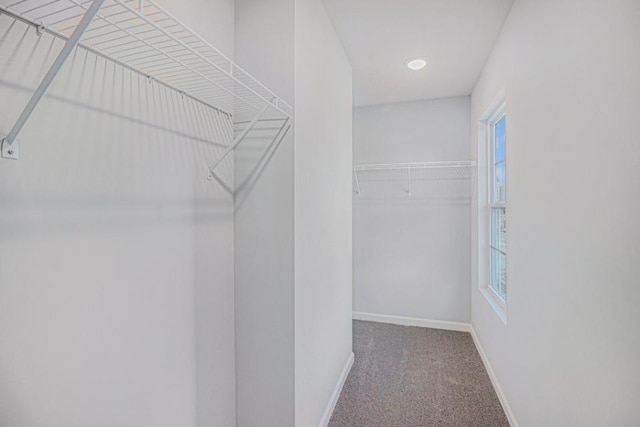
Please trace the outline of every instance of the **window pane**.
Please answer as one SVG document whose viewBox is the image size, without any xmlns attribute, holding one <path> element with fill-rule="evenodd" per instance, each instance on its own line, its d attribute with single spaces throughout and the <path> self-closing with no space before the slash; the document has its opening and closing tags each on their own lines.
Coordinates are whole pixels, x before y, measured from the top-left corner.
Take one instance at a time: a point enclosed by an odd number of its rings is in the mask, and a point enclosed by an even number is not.
<svg viewBox="0 0 640 427">
<path fill-rule="evenodd" d="M 491 246 L 503 252 L 506 252 L 506 208 L 491 208 Z"/>
<path fill-rule="evenodd" d="M 499 289 L 497 276 L 496 272 L 498 271 L 497 265 L 498 263 L 497 252 L 490 248 L 490 286 L 497 294 Z"/>
<path fill-rule="evenodd" d="M 506 116 L 500 110 L 493 113 L 493 117 L 499 117 L 499 121 L 490 122 L 489 135 L 490 141 L 488 148 L 490 153 L 488 157 L 489 183 L 487 190 L 489 208 L 488 212 L 489 216 L 488 220 L 489 271 L 488 284 L 490 288 L 494 290 L 497 296 L 506 303 L 506 208 L 497 206 L 506 204 Z"/>
<path fill-rule="evenodd" d="M 492 248 L 490 250 L 490 263 L 491 267 L 490 284 L 491 288 L 503 299 L 506 300 L 506 256 L 500 252 Z"/>
<path fill-rule="evenodd" d="M 500 161 L 505 159 L 506 149 L 506 116 L 503 116 L 495 125 L 495 156 L 494 160 L 496 163 Z"/>
<path fill-rule="evenodd" d="M 494 202 L 505 202 L 506 198 L 506 166 L 504 161 L 495 165 L 494 174 Z"/>
</svg>

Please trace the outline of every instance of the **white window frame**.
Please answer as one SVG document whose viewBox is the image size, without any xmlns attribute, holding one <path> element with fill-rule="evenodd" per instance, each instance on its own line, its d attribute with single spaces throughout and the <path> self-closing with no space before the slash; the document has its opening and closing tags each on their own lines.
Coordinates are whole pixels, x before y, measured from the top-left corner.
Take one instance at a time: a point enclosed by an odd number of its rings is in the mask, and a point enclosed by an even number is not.
<svg viewBox="0 0 640 427">
<path fill-rule="evenodd" d="M 506 189 L 508 185 L 507 174 L 507 163 L 506 156 L 508 141 L 505 141 L 505 202 L 495 202 L 494 192 L 495 140 L 495 126 L 503 117 L 507 116 L 505 96 L 503 91 L 498 95 L 497 99 L 482 117 L 479 124 L 485 131 L 480 133 L 479 147 L 486 154 L 481 164 L 484 170 L 484 181 L 478 189 L 482 196 L 479 200 L 479 216 L 481 220 L 478 224 L 483 227 L 482 234 L 483 238 L 479 243 L 479 262 L 484 263 L 479 280 L 480 291 L 501 320 L 506 324 L 507 318 L 507 301 L 497 292 L 493 288 L 490 283 L 491 279 L 491 265 L 492 237 L 491 212 L 497 208 L 504 208 L 507 212 Z M 506 283 L 510 282 L 506 277 Z"/>
</svg>

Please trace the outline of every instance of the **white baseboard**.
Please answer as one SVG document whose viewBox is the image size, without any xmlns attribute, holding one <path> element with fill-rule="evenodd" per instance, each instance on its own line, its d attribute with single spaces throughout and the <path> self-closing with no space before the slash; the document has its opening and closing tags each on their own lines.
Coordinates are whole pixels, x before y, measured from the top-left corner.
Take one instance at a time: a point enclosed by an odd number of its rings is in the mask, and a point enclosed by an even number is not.
<svg viewBox="0 0 640 427">
<path fill-rule="evenodd" d="M 406 326 L 413 326 L 466 332 L 471 332 L 471 325 L 467 323 L 434 320 L 406 317 L 358 312 L 353 312 L 353 319 L 358 320 L 369 321 L 381 323 L 388 323 Z"/>
<path fill-rule="evenodd" d="M 352 352 L 348 358 L 341 374 L 335 387 L 330 400 L 326 409 L 323 415 L 320 427 L 327 427 L 336 405 L 339 399 L 340 395 L 345 383 L 349 373 L 353 365 L 354 361 L 354 353 Z"/>
<path fill-rule="evenodd" d="M 500 385 L 489 361 L 485 353 L 473 326 L 471 326 L 470 332 L 478 352 L 481 358 L 495 390 L 507 418 L 511 427 L 518 427 L 518 424 L 512 410 Z"/>
</svg>

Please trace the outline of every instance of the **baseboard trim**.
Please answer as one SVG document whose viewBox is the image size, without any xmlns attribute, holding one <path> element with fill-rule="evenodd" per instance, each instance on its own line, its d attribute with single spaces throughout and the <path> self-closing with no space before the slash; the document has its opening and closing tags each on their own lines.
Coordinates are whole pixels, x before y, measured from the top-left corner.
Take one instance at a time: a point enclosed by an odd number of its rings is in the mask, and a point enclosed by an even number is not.
<svg viewBox="0 0 640 427">
<path fill-rule="evenodd" d="M 382 323 L 387 323 L 406 326 L 413 326 L 438 329 L 467 332 L 471 332 L 471 325 L 467 323 L 446 321 L 433 320 L 389 315 L 376 314 L 360 312 L 353 312 L 353 319 L 367 321 Z"/>
<path fill-rule="evenodd" d="M 481 344 L 473 326 L 471 326 L 470 331 L 472 338 L 485 367 L 501 404 L 511 427 L 518 427 L 518 423 L 503 391 L 494 372 L 487 356 Z"/>
<path fill-rule="evenodd" d="M 348 358 L 341 374 L 335 387 L 330 400 L 326 409 L 323 415 L 320 427 L 327 427 L 336 405 L 339 399 L 340 395 L 345 383 L 349 373 L 353 365 L 354 361 L 354 353 L 352 352 Z"/>
</svg>

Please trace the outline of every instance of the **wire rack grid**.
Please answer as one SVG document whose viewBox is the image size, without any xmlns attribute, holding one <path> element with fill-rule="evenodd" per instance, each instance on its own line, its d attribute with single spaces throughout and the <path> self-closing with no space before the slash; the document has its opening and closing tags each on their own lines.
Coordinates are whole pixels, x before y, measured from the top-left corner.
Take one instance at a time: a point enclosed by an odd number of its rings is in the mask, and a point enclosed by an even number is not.
<svg viewBox="0 0 640 427">
<path fill-rule="evenodd" d="M 359 164 L 353 166 L 354 188 L 356 194 L 360 194 L 361 190 L 360 185 L 361 182 L 374 182 L 393 181 L 406 182 L 410 186 L 412 181 L 429 180 L 465 180 L 473 178 L 476 167 L 476 163 L 472 161 L 441 161 L 435 162 L 396 163 L 380 164 Z"/>
<path fill-rule="evenodd" d="M 38 34 L 47 33 L 64 40 L 65 44 L 10 131 L 2 140 L 2 158 L 18 159 L 19 153 L 16 138 L 72 51 L 79 47 L 140 74 L 206 106 L 228 115 L 231 122 L 248 124 L 235 129 L 236 134 L 221 157 L 210 166 L 210 180 L 215 169 L 262 120 L 277 120 L 281 125 L 270 140 L 276 141 L 291 127 L 292 107 L 175 17 L 152 0 L 0 0 L 0 14 L 36 27 Z"/>
<path fill-rule="evenodd" d="M 232 113 L 258 112 L 263 110 L 267 105 L 287 117 L 291 115 L 291 107 L 240 67 L 152 0 L 106 0 L 82 36 L 80 45 L 134 69 L 152 79 L 160 81 L 213 107 Z M 0 0 L 0 11 L 14 15 L 28 21 L 38 27 L 40 31 L 47 31 L 65 39 L 69 38 L 91 5 L 92 0 Z"/>
</svg>

